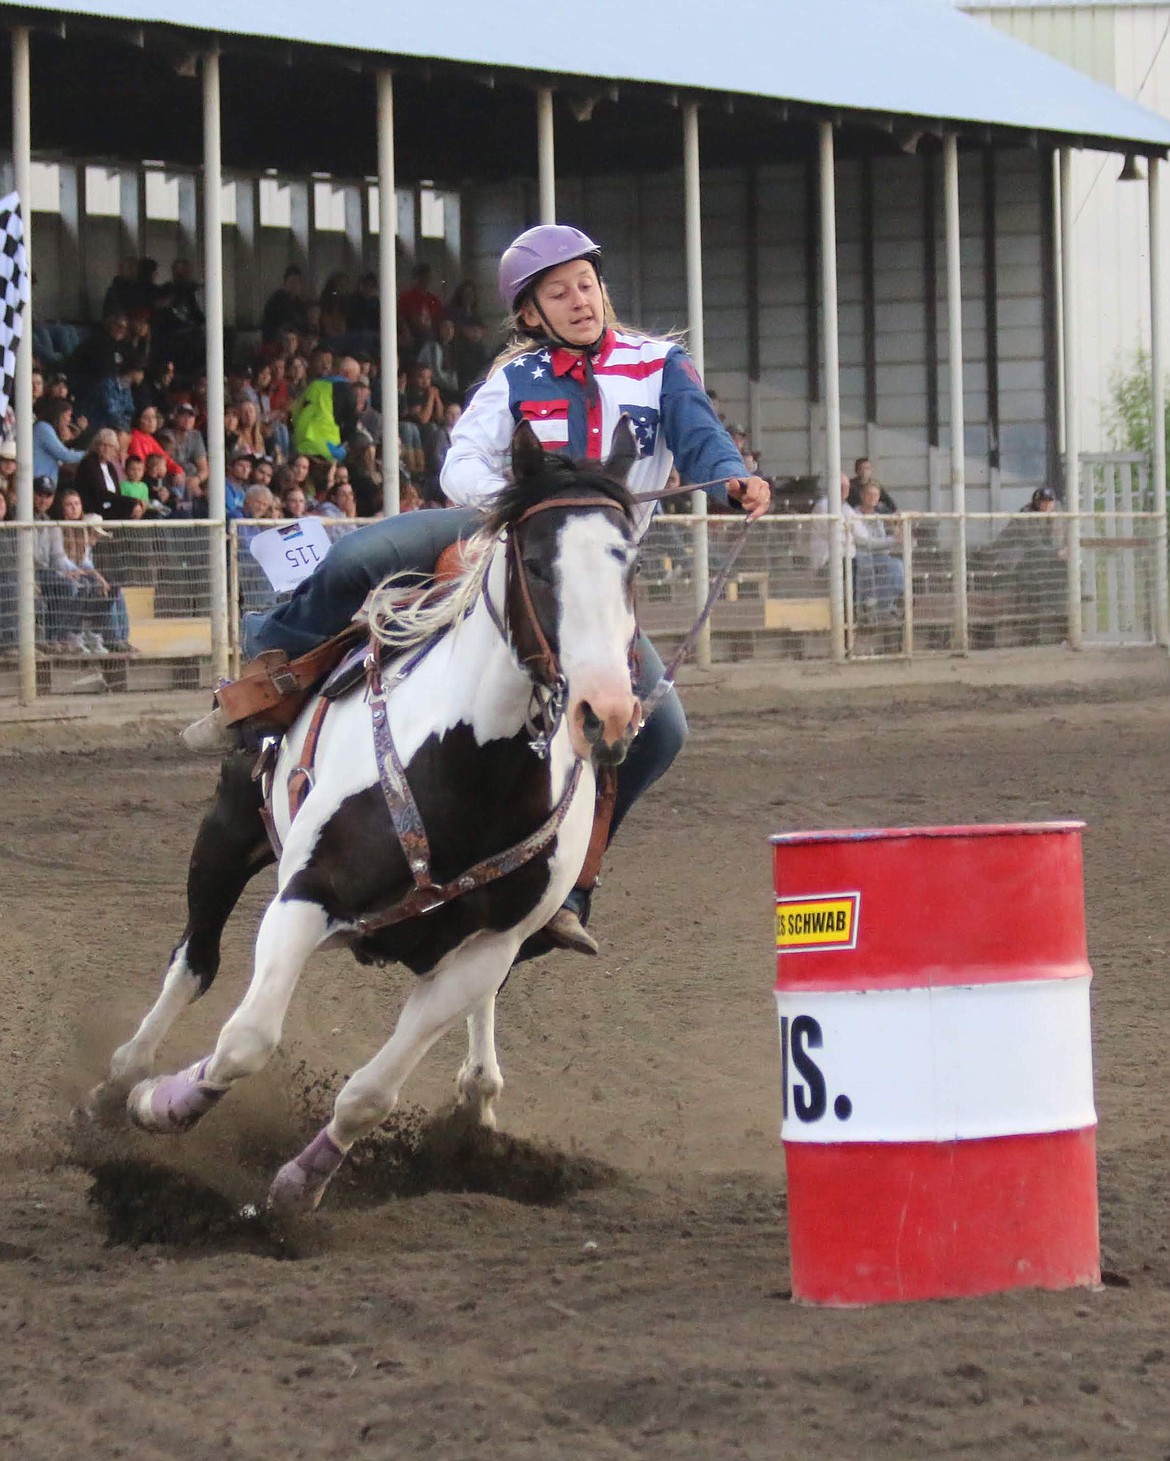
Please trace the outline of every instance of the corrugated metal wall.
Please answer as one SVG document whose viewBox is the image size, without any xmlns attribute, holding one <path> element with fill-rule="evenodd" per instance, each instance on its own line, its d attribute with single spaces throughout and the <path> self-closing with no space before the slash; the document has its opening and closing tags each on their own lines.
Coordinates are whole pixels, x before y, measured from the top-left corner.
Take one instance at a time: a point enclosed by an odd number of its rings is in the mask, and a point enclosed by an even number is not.
<svg viewBox="0 0 1170 1461">
<path fill-rule="evenodd" d="M 843 458 L 872 455 L 883 481 L 905 508 L 946 507 L 938 468 L 930 464 L 931 360 L 936 362 L 939 447 L 949 453 L 947 350 L 940 160 L 907 156 L 877 159 L 872 166 L 872 297 L 867 297 L 867 182 L 861 162 L 841 163 L 837 177 Z M 990 467 L 983 154 L 964 154 L 960 162 L 967 469 L 971 510 L 1017 507 L 1047 471 L 1042 235 L 1047 159 L 1042 153 L 996 152 L 994 256 L 1002 491 Z M 820 409 L 810 389 L 810 352 L 816 368 L 820 354 L 815 305 L 819 305 L 819 268 L 816 263 L 817 197 L 803 164 L 760 168 L 757 181 L 760 358 L 759 441 L 765 471 L 778 477 L 820 472 Z M 619 314 L 654 332 L 686 327 L 682 172 L 663 175 L 558 180 L 558 215 L 578 223 L 605 245 L 608 280 Z M 707 380 L 729 421 L 750 422 L 748 363 L 749 174 L 743 169 L 703 172 L 703 248 Z M 536 217 L 532 187 L 520 184 L 472 190 L 465 196 L 465 258 L 485 300 L 494 298 L 494 266 L 506 242 Z M 935 309 L 928 307 L 927 168 L 934 168 Z M 867 381 L 866 309 L 873 311 L 872 381 Z M 866 413 L 868 383 L 876 410 Z"/>
<path fill-rule="evenodd" d="M 1124 159 L 1113 154 L 1075 153 L 1072 170 L 1076 227 L 1079 367 L 1078 376 L 1083 447 L 1090 451 L 1107 449 L 1113 444 L 1110 434 L 1111 379 L 1117 370 L 1132 362 L 1139 348 L 1149 348 L 1148 239 L 1147 192 L 1142 184 L 1118 181 Z M 1011 4 L 963 5 L 968 12 L 1116 89 L 1162 115 L 1170 118 L 1170 5 L 1094 4 L 1035 5 L 1016 2 Z"/>
</svg>

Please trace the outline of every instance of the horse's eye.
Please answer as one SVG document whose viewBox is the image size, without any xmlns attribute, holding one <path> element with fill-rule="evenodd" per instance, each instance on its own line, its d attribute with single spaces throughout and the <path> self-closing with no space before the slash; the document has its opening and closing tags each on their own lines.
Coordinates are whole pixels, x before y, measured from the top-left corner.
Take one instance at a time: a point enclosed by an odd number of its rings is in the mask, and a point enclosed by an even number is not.
<svg viewBox="0 0 1170 1461">
<path fill-rule="evenodd" d="M 551 571 L 542 559 L 526 558 L 523 561 L 525 571 L 529 577 L 544 584 L 551 584 Z"/>
</svg>

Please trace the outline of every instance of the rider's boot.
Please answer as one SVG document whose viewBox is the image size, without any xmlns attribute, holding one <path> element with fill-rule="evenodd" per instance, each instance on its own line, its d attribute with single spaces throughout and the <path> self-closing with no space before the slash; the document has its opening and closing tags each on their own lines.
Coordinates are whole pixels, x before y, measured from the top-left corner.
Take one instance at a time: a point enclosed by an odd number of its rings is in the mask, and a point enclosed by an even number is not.
<svg viewBox="0 0 1170 1461">
<path fill-rule="evenodd" d="M 229 724 L 221 707 L 217 703 L 211 711 L 185 728 L 179 735 L 186 748 L 198 754 L 223 755 L 240 746 L 240 724 Z"/>
</svg>

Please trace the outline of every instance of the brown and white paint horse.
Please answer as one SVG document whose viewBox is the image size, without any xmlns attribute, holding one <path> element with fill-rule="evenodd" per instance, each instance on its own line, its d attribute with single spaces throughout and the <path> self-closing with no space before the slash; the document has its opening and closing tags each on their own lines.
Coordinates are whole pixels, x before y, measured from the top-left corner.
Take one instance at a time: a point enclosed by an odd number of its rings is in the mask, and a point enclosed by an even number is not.
<svg viewBox="0 0 1170 1461">
<path fill-rule="evenodd" d="M 620 428 L 609 462 L 585 467 L 547 454 L 524 424 L 513 439 L 513 486 L 502 495 L 473 545 L 469 575 L 446 600 L 418 610 L 397 637 L 403 651 L 448 627 L 384 701 L 391 734 L 430 841 L 435 882 L 450 880 L 529 837 L 565 797 L 564 817 L 547 848 L 520 867 L 409 920 L 364 933 L 358 922 L 415 886 L 383 793 L 369 706 L 360 689 L 335 702 L 324 720 L 316 755 L 315 782 L 293 821 L 286 792 L 312 713 L 311 703 L 285 739 L 275 771 L 272 810 L 279 838 L 278 889 L 258 928 L 251 984 L 208 1057 L 175 1075 L 151 1075 L 160 1043 L 180 1013 L 209 987 L 218 969 L 222 929 L 250 877 L 273 859 L 247 754 L 229 756 L 193 850 L 188 879 L 189 922 L 167 969 L 161 993 L 134 1036 L 114 1053 L 108 1079 L 90 1098 L 91 1111 L 121 1099 L 138 1127 L 160 1133 L 187 1130 L 239 1081 L 263 1068 L 280 1042 L 284 1019 L 306 960 L 323 945 L 349 944 L 362 959 L 399 960 L 418 976 L 390 1039 L 339 1091 L 332 1118 L 312 1142 L 277 1174 L 268 1197 L 275 1206 L 314 1208 L 348 1149 L 390 1115 L 406 1078 L 430 1047 L 462 1018 L 469 1023 L 469 1052 L 457 1078 L 458 1097 L 490 1125 L 502 1083 L 494 1047 L 494 1002 L 522 943 L 559 909 L 582 868 L 593 822 L 596 766 L 619 763 L 641 721 L 628 661 L 636 629 L 632 589 L 636 551 L 624 478 L 637 450 L 631 432 Z M 533 618 L 559 663 L 564 700 L 551 710 L 533 670 Z M 548 735 L 534 746 L 534 703 Z"/>
</svg>

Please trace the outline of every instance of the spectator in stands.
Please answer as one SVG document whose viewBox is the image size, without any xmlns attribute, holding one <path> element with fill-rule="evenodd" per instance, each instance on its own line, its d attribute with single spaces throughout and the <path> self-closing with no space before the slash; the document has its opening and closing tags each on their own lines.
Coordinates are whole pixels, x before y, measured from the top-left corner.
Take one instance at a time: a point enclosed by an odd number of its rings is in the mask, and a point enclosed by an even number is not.
<svg viewBox="0 0 1170 1461">
<path fill-rule="evenodd" d="M 142 502 L 144 509 L 150 499 L 150 490 L 146 480 L 146 460 L 136 453 L 132 453 L 125 459 L 123 479 L 119 485 L 120 495 Z"/>
<path fill-rule="evenodd" d="M 868 457 L 857 458 L 854 464 L 854 476 L 849 480 L 848 504 L 856 511 L 860 507 L 862 490 L 871 482 L 875 480 L 872 462 Z M 896 514 L 897 508 L 894 500 L 879 483 L 879 499 L 878 512 L 884 515 Z"/>
<path fill-rule="evenodd" d="M 308 456 L 302 453 L 297 453 L 289 464 L 290 472 L 290 480 L 308 493 L 311 489 L 311 462 Z"/>
<path fill-rule="evenodd" d="M 112 584 L 95 568 L 92 553 L 95 540 L 110 537 L 97 514 L 87 518 L 83 513 L 80 494 L 73 488 L 64 488 L 60 495 L 63 552 L 72 569 L 73 597 L 77 620 L 75 633 L 80 642 L 80 652 L 104 655 L 112 652 L 130 652 L 128 615 L 120 588 Z"/>
<path fill-rule="evenodd" d="M 236 365 L 229 369 L 226 376 L 225 397 L 227 402 L 238 407 L 248 400 L 259 409 L 259 398 L 253 386 L 251 369 L 245 365 Z"/>
<path fill-rule="evenodd" d="M 118 373 L 125 368 L 128 360 L 127 339 L 129 331 L 129 316 L 122 311 L 106 315 L 101 325 L 83 339 L 69 362 L 69 373 L 77 391 L 84 396 L 100 378 Z"/>
<path fill-rule="evenodd" d="M 14 514 L 15 507 L 17 466 L 15 441 L 7 440 L 0 442 L 0 496 L 5 496 L 10 516 Z"/>
<path fill-rule="evenodd" d="M 287 376 L 288 360 L 283 356 L 275 356 L 267 365 L 269 373 L 267 391 L 269 412 L 276 418 L 287 423 L 290 400 L 290 392 Z M 258 371 L 257 388 L 260 391 Z"/>
<path fill-rule="evenodd" d="M 351 293 L 348 275 L 338 271 L 327 278 L 322 288 L 319 300 L 321 337 L 327 342 L 340 348 L 344 345 L 347 330 L 348 308 Z"/>
<path fill-rule="evenodd" d="M 441 396 L 434 384 L 430 367 L 420 362 L 410 368 L 405 395 L 405 414 L 419 429 L 425 456 L 429 451 L 443 420 L 443 404 Z"/>
<path fill-rule="evenodd" d="M 830 523 L 817 523 L 810 526 L 809 537 L 809 563 L 812 570 L 818 573 L 827 567 L 831 556 Z M 847 502 L 849 477 L 843 472 L 841 476 L 841 485 L 844 549 L 846 560 L 853 561 L 856 556 L 856 544 L 850 529 L 849 523 L 855 512 Z M 812 508 L 812 515 L 819 517 L 827 517 L 829 513 L 829 502 L 827 493 L 823 493 L 816 500 Z"/>
<path fill-rule="evenodd" d="M 209 464 L 207 447 L 202 435 L 195 427 L 196 414 L 194 405 L 189 402 L 182 402 L 176 407 L 174 415 L 175 421 L 173 436 L 173 456 L 183 470 L 185 476 L 196 475 L 203 481 L 207 481 L 209 476 Z"/>
<path fill-rule="evenodd" d="M 346 305 L 346 318 L 351 336 L 370 336 L 376 339 L 381 332 L 381 302 L 378 296 L 378 276 L 373 273 L 364 273 L 358 281 L 358 287 Z M 355 339 L 354 345 L 360 345 Z"/>
<path fill-rule="evenodd" d="M 275 465 L 270 456 L 265 455 L 253 463 L 252 481 L 254 485 L 271 486 L 275 470 Z"/>
<path fill-rule="evenodd" d="M 429 264 L 420 261 L 412 271 L 413 285 L 398 296 L 398 314 L 413 334 L 418 334 L 420 323 L 424 319 L 429 326 L 444 317 L 445 312 L 442 300 L 430 289 L 431 269 Z"/>
<path fill-rule="evenodd" d="M 155 331 L 159 344 L 178 359 L 189 370 L 203 355 L 205 347 L 205 316 L 198 302 L 199 284 L 195 278 L 190 260 L 177 258 L 172 263 L 171 280 L 160 299 L 155 318 Z"/>
<path fill-rule="evenodd" d="M 142 408 L 136 405 L 135 386 L 141 383 L 143 376 L 142 368 L 125 366 L 119 373 L 102 377 L 97 381 L 89 398 L 89 419 L 97 429 L 112 428 L 116 431 L 130 429 L 135 418 Z"/>
<path fill-rule="evenodd" d="M 150 311 L 144 307 L 132 311 L 129 317 L 125 348 L 126 359 L 129 366 L 139 368 L 144 374 L 152 362 L 153 341 Z"/>
<path fill-rule="evenodd" d="M 150 257 L 138 258 L 134 281 L 131 290 L 132 310 L 146 310 L 148 320 L 158 300 L 159 286 L 156 279 L 158 268 L 158 262 Z"/>
<path fill-rule="evenodd" d="M 323 375 L 311 381 L 293 409 L 292 416 L 293 443 L 297 451 L 320 463 L 342 459 L 344 454 L 343 442 L 352 434 L 356 419 L 356 402 L 354 388 L 359 378 L 359 367 L 352 357 L 347 356 L 338 361 L 337 375 Z M 322 369 L 324 352 L 319 357 Z"/>
<path fill-rule="evenodd" d="M 39 400 L 43 398 L 45 391 L 45 384 L 44 375 L 40 368 L 34 368 L 32 375 L 32 398 L 34 407 Z"/>
<path fill-rule="evenodd" d="M 281 287 L 272 293 L 265 304 L 262 315 L 262 338 L 266 341 L 275 341 L 282 330 L 306 331 L 310 326 L 305 296 L 304 279 L 301 268 L 291 263 L 285 270 Z"/>
<path fill-rule="evenodd" d="M 477 288 L 472 280 L 463 280 L 456 288 L 446 308 L 446 317 L 451 320 L 457 331 L 466 323 L 479 317 Z"/>
<path fill-rule="evenodd" d="M 456 327 L 450 319 L 443 319 L 438 322 L 434 338 L 428 339 L 420 346 L 416 359 L 416 364 L 430 366 L 433 381 L 445 402 L 461 400 L 461 395 L 456 367 L 454 346 Z"/>
<path fill-rule="evenodd" d="M 38 479 L 47 479 L 56 488 L 61 465 L 75 465 L 83 460 L 85 452 L 67 446 L 62 436 L 71 434 L 69 429 L 72 425 L 73 408 L 69 401 L 56 398 L 42 398 L 40 414 L 33 427 L 33 476 Z"/>
<path fill-rule="evenodd" d="M 251 480 L 253 462 L 250 453 L 237 450 L 231 457 L 228 463 L 225 485 L 226 515 L 229 519 L 237 519 L 243 516 L 244 497 Z"/>
<path fill-rule="evenodd" d="M 225 456 L 229 458 L 236 449 L 239 433 L 239 415 L 237 407 L 233 405 L 225 405 L 223 416 L 224 422 L 225 446 Z"/>
<path fill-rule="evenodd" d="M 139 456 L 145 462 L 151 453 L 162 455 L 165 459 L 167 473 L 182 477 L 184 473 L 182 466 L 164 449 L 156 437 L 160 424 L 159 412 L 152 406 L 140 412 L 134 424 L 130 442 L 130 452 Z"/>
<path fill-rule="evenodd" d="M 288 487 L 281 497 L 282 517 L 297 519 L 306 515 L 308 504 L 304 490 L 295 484 Z"/>
<path fill-rule="evenodd" d="M 357 515 L 363 518 L 377 516 L 383 512 L 383 478 L 378 466 L 375 443 L 368 441 L 356 449 L 350 467 L 350 479 L 355 497 Z"/>
<path fill-rule="evenodd" d="M 47 478 L 37 478 L 34 482 L 34 520 L 38 525 L 34 535 L 34 572 L 39 601 L 40 639 L 42 648 L 49 652 L 71 651 L 75 653 L 86 652 L 78 630 L 74 567 L 65 554 L 61 527 L 49 517 L 56 493 L 55 483 Z"/>
<path fill-rule="evenodd" d="M 368 378 L 360 377 L 354 388 L 356 425 L 373 443 L 380 443 L 382 439 L 383 423 L 381 413 L 374 409 L 371 402 L 371 388 Z"/>
<path fill-rule="evenodd" d="M 302 355 L 296 354 L 289 358 L 286 368 L 286 374 L 288 397 L 288 409 L 292 410 L 309 384 L 308 360 Z"/>
<path fill-rule="evenodd" d="M 260 422 L 260 414 L 258 406 L 252 400 L 246 399 L 241 401 L 238 408 L 239 424 L 235 450 L 245 450 L 254 457 L 262 457 L 268 454 L 268 446 Z"/>
<path fill-rule="evenodd" d="M 453 356 L 459 392 L 463 398 L 485 375 L 491 358 L 487 343 L 487 332 L 483 321 L 473 317 L 459 327 L 453 346 Z"/>
<path fill-rule="evenodd" d="M 82 461 L 77 468 L 74 483 L 81 497 L 83 512 L 90 514 L 97 513 L 103 518 L 117 518 L 125 515 L 117 502 L 120 496 L 121 464 L 118 452 L 118 434 L 111 428 L 105 427 L 96 432 Z"/>
<path fill-rule="evenodd" d="M 900 527 L 887 525 L 888 514 L 880 514 L 878 510 L 881 490 L 876 480 L 871 480 L 861 489 L 858 507 L 847 523 L 856 548 L 855 577 L 857 598 L 862 615 L 890 616 L 896 613 L 897 601 L 904 592 L 904 567 L 901 557 L 894 556 L 900 541 Z"/>
<path fill-rule="evenodd" d="M 137 273 L 138 261 L 135 256 L 126 256 L 120 261 L 118 270 L 108 288 L 103 301 L 102 312 L 103 318 L 109 318 L 116 315 L 127 315 L 135 302 L 134 289 Z"/>
<path fill-rule="evenodd" d="M 274 409 L 272 403 L 273 365 L 269 362 L 262 362 L 256 369 L 253 385 L 257 396 L 259 408 L 259 422 L 265 454 L 287 456 L 289 445 L 289 437 L 286 414 Z"/>
<path fill-rule="evenodd" d="M 253 483 L 244 494 L 244 518 L 251 521 L 270 519 L 279 519 L 281 515 L 280 503 L 267 485 Z"/>
</svg>

